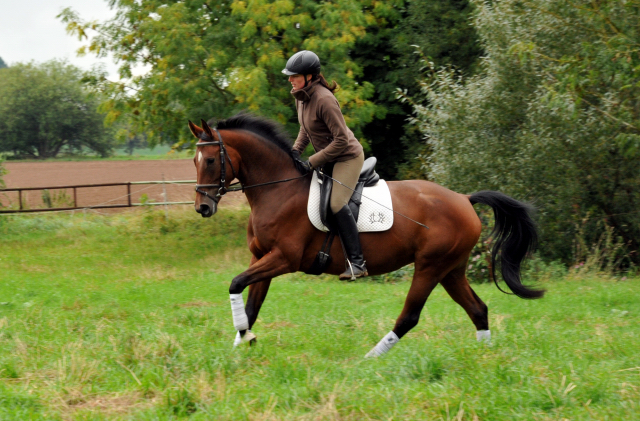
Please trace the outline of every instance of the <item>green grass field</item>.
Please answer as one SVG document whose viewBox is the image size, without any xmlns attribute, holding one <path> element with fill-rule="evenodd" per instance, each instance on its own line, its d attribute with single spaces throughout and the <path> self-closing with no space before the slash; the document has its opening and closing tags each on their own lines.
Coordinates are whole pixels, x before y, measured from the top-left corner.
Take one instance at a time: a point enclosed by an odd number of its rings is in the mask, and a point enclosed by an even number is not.
<svg viewBox="0 0 640 421">
<path fill-rule="evenodd" d="M 543 280 L 549 294 L 542 300 L 528 301 L 502 294 L 491 283 L 473 286 L 489 307 L 493 344 L 488 346 L 475 342 L 475 329 L 466 315 L 439 286 L 428 300 L 419 325 L 382 359 L 364 360 L 363 355 L 392 328 L 410 284 L 400 276 L 345 284 L 334 278 L 290 274 L 274 281 L 254 331 L 258 336 L 258 346 L 232 349 L 234 334 L 228 298 L 229 282 L 248 262 L 243 229 L 248 211 L 223 211 L 208 221 L 187 210 L 172 210 L 168 216 L 158 210 L 112 216 L 0 216 L 0 420 L 365 420 L 640 420 L 640 281 L 587 277 Z"/>
</svg>

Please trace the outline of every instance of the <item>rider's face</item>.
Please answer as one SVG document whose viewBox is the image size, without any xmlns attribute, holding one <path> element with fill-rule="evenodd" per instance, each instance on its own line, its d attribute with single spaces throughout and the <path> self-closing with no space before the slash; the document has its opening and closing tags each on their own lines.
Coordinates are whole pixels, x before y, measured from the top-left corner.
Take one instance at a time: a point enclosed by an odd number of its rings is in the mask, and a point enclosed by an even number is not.
<svg viewBox="0 0 640 421">
<path fill-rule="evenodd" d="M 294 90 L 298 90 L 303 88 L 305 84 L 305 76 L 303 75 L 297 74 L 295 75 L 290 75 L 288 79 L 290 83 L 291 83 Z M 307 80 L 311 79 L 311 75 L 307 75 Z"/>
</svg>

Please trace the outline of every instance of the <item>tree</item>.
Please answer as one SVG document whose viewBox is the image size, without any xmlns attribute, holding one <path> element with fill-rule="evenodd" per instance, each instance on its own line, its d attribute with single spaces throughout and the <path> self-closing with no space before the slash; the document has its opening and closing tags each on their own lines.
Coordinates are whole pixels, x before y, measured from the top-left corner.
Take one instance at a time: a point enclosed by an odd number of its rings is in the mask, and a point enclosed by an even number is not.
<svg viewBox="0 0 640 421">
<path fill-rule="evenodd" d="M 407 123 L 407 117 L 411 115 L 411 107 L 397 100 L 397 90 L 401 89 L 412 95 L 419 93 L 417 81 L 423 66 L 416 53 L 420 51 L 438 65 L 452 65 L 462 74 L 470 73 L 481 52 L 474 29 L 469 23 L 471 8 L 467 0 L 396 0 L 387 2 L 373 1 L 361 1 L 362 6 L 370 15 L 365 31 L 365 35 L 357 40 L 356 44 L 349 56 L 362 67 L 362 74 L 357 81 L 373 83 L 375 91 L 371 99 L 378 107 L 376 117 L 363 128 L 363 133 L 371 148 L 371 152 L 378 157 L 378 170 L 385 178 L 424 178 L 416 155 L 426 152 L 421 133 L 413 126 Z"/>
<path fill-rule="evenodd" d="M 298 129 L 290 85 L 281 73 L 289 56 L 301 49 L 310 49 L 317 52 L 325 63 L 324 72 L 327 77 L 340 81 L 340 89 L 336 94 L 343 109 L 348 126 L 361 136 L 361 129 L 376 115 L 376 105 L 369 100 L 374 91 L 370 83 L 358 83 L 356 79 L 362 71 L 359 65 L 349 58 L 349 52 L 359 37 L 363 36 L 369 13 L 361 8 L 357 2 L 346 0 L 322 3 L 310 0 L 203 1 L 171 2 L 156 0 L 118 0 L 111 3 L 116 10 L 115 18 L 105 22 L 84 22 L 69 8 L 59 16 L 67 25 L 68 31 L 84 39 L 95 30 L 97 34 L 83 51 L 103 55 L 110 51 L 120 63 L 120 76 L 128 80 L 112 84 L 97 74 L 94 81 L 110 96 L 103 108 L 107 113 L 107 122 L 131 118 L 133 129 L 139 133 L 146 132 L 151 145 L 164 141 L 192 144 L 193 139 L 185 123 L 189 119 L 216 117 L 224 118 L 244 109 L 272 118 L 286 125 L 293 135 Z M 131 68 L 136 65 L 149 66 L 149 73 L 133 77 Z"/>
<path fill-rule="evenodd" d="M 3 70 L 0 79 L 0 151 L 11 152 L 15 155 L 36 158 L 45 158 L 54 157 L 64 149 L 78 152 L 85 148 L 92 150 L 103 156 L 107 155 L 112 147 L 103 124 L 104 116 L 97 112 L 97 107 L 101 99 L 86 89 L 82 82 L 82 73 L 78 68 L 59 61 L 51 61 L 40 65 L 32 63 L 24 64 L 19 63 Z"/>
<path fill-rule="evenodd" d="M 433 151 L 428 164 L 428 176 L 453 189 L 466 192 L 482 189 L 497 189 L 532 202 L 538 207 L 543 237 L 542 256 L 570 261 L 576 258 L 574 244 L 578 242 L 595 243 L 610 226 L 614 229 L 619 242 L 627 246 L 632 259 L 637 263 L 640 231 L 640 84 L 639 28 L 637 19 L 640 2 L 606 0 L 598 2 L 549 2 L 542 0 L 504 0 L 490 3 L 475 2 L 478 10 L 473 22 L 486 52 L 478 75 L 464 80 L 446 69 L 429 68 L 429 74 L 421 83 L 422 95 L 415 105 L 416 118 Z"/>
<path fill-rule="evenodd" d="M 149 146 L 147 142 L 145 134 L 132 134 L 126 127 L 118 131 L 120 132 L 120 137 L 125 139 L 122 147 L 127 154 L 131 156 L 136 149 L 145 149 Z"/>
<path fill-rule="evenodd" d="M 0 58 L 0 69 L 6 68 L 8 67 L 1 57 Z"/>
<path fill-rule="evenodd" d="M 396 0 L 388 2 L 363 2 L 363 6 L 369 9 L 375 20 L 370 20 L 364 36 L 358 40 L 351 56 L 363 69 L 362 75 L 358 80 L 362 82 L 367 81 L 374 85 L 375 91 L 372 100 L 381 112 L 362 130 L 379 162 L 379 171 L 385 178 L 417 178 L 422 176 L 416 155 L 426 152 L 421 133 L 413 126 L 407 123 L 407 117 L 411 115 L 411 107 L 397 100 L 397 90 L 401 89 L 411 95 L 419 93 L 418 81 L 423 65 L 419 59 L 419 51 L 439 66 L 453 66 L 462 74 L 471 74 L 481 51 L 474 28 L 470 24 L 471 6 L 467 0 Z"/>
</svg>

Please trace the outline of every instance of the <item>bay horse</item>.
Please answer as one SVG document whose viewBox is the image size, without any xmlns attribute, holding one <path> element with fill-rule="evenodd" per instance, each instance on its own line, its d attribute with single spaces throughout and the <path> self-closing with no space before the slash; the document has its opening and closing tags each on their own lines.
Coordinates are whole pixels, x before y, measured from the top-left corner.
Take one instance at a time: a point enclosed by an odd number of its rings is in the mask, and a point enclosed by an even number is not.
<svg viewBox="0 0 640 421">
<path fill-rule="evenodd" d="M 296 169 L 289 139 L 277 123 L 246 113 L 242 113 L 217 123 L 213 129 L 202 119 L 202 128 L 189 121 L 190 130 L 197 139 L 194 161 L 197 172 L 195 210 L 203 217 L 210 217 L 216 213 L 219 201 L 230 187 L 232 179 L 237 178 L 243 189 L 251 209 L 247 231 L 248 248 L 252 254 L 249 268 L 233 278 L 229 289 L 234 326 L 238 332 L 234 344 L 255 341 L 256 336 L 251 330 L 267 295 L 272 279 L 283 274 L 309 270 L 327 235 L 314 227 L 307 216 L 307 205 L 312 174 L 303 175 Z M 420 180 L 388 181 L 394 210 L 400 210 L 408 218 L 396 217 L 390 230 L 382 232 L 360 233 L 360 239 L 369 274 L 374 275 L 391 272 L 411 263 L 415 265 L 413 279 L 402 311 L 392 330 L 365 356 L 374 357 L 384 354 L 418 323 L 425 302 L 436 285 L 441 284 L 454 301 L 464 309 L 475 326 L 477 340 L 490 342 L 487 307 L 471 288 L 465 274 L 469 257 L 481 234 L 481 222 L 473 208 L 474 203 L 488 204 L 493 209 L 495 216 L 492 250 L 492 269 L 499 262 L 503 279 L 514 294 L 527 299 L 543 297 L 544 290 L 533 289 L 521 284 L 520 266 L 525 257 L 534 250 L 537 240 L 536 227 L 530 215 L 531 207 L 499 192 L 483 191 L 468 195 L 459 194 L 432 182 Z M 325 273 L 338 275 L 344 271 L 345 263 L 340 242 L 333 242 L 330 252 L 332 260 Z M 246 308 L 243 303 L 242 292 L 249 286 Z M 410 218 L 427 226 L 419 226 Z"/>
</svg>

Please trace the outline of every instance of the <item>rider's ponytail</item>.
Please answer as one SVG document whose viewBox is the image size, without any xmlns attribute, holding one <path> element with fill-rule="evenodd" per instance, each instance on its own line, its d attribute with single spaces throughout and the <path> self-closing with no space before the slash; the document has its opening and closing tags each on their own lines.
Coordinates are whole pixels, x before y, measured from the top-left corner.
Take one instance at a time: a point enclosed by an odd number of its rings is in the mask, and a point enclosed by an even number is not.
<svg viewBox="0 0 640 421">
<path fill-rule="evenodd" d="M 338 84 L 334 79 L 330 85 L 325 78 L 321 72 L 320 74 L 314 75 L 312 76 L 312 80 L 319 80 L 319 83 L 329 90 L 333 93 L 339 88 Z"/>
</svg>

